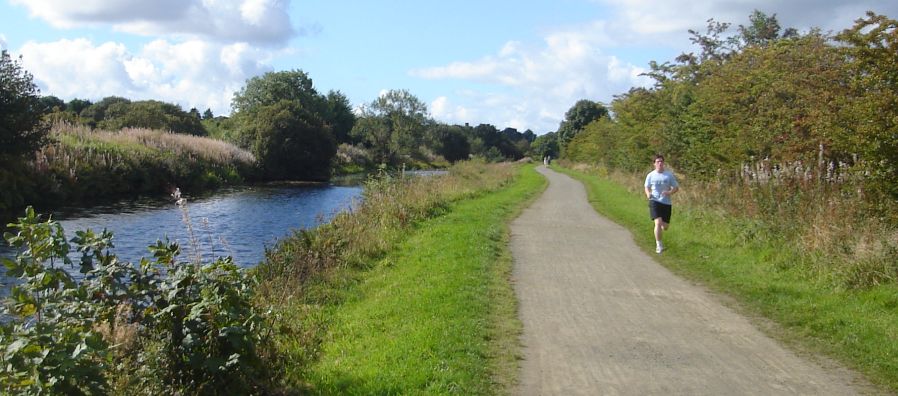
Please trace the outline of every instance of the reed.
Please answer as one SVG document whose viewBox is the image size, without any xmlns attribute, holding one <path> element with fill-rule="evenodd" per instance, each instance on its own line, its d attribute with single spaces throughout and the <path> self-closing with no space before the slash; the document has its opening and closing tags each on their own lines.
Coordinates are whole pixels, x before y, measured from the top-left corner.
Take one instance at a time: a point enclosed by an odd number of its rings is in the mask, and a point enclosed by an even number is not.
<svg viewBox="0 0 898 396">
<path fill-rule="evenodd" d="M 224 185 L 240 183 L 257 175 L 255 160 L 252 154 L 229 143 L 209 138 L 171 133 L 163 131 L 131 128 L 115 131 L 92 130 L 85 126 L 57 122 L 51 130 L 52 143 L 45 146 L 35 154 L 34 160 L 27 164 L 29 177 L 18 185 L 17 191 L 22 193 L 22 202 L 13 202 L 9 205 L 34 204 L 41 206 L 53 206 L 61 203 L 74 204 L 141 193 L 159 195 L 170 193 L 176 185 L 193 192 L 199 192 Z"/>
</svg>

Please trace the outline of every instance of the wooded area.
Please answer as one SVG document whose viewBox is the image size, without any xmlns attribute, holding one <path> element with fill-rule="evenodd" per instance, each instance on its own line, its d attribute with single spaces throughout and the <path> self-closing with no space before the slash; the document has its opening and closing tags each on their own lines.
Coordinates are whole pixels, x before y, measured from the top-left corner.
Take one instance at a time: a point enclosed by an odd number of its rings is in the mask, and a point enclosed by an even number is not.
<svg viewBox="0 0 898 396">
<path fill-rule="evenodd" d="M 634 171 L 645 169 L 652 153 L 664 153 L 678 172 L 697 180 L 754 180 L 790 176 L 833 183 L 853 181 L 862 184 L 867 200 L 885 199 L 893 203 L 898 196 L 898 129 L 898 21 L 870 12 L 852 27 L 834 35 L 815 30 L 800 34 L 793 29 L 781 29 L 776 18 L 755 10 L 747 26 L 739 25 L 736 34 L 727 35 L 730 24 L 710 20 L 706 32 L 690 31 L 692 42 L 701 47 L 701 53 L 685 53 L 672 62 L 652 63 L 648 75 L 656 81 L 654 88 L 636 88 L 616 97 L 609 106 L 611 113 L 579 129 L 563 148 L 565 157 L 577 161 L 600 163 L 610 167 Z"/>
</svg>

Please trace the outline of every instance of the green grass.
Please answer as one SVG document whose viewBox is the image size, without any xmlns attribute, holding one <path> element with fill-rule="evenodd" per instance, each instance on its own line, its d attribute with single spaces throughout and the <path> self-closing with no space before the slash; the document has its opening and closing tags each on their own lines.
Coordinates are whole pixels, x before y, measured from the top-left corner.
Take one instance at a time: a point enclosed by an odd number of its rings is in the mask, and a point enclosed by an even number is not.
<svg viewBox="0 0 898 396">
<path fill-rule="evenodd" d="M 545 180 L 527 165 L 514 183 L 498 191 L 452 204 L 445 215 L 422 222 L 409 237 L 392 250 L 374 267 L 340 293 L 342 302 L 330 308 L 327 334 L 319 347 L 318 359 L 301 373 L 309 392 L 317 394 L 491 394 L 508 392 L 516 379 L 520 323 L 516 317 L 516 300 L 508 279 L 512 266 L 507 247 L 507 223 L 547 185 Z"/>
<path fill-rule="evenodd" d="M 771 235 L 756 234 L 745 219 L 728 218 L 709 208 L 692 208 L 677 206 L 675 202 L 671 228 L 664 236 L 666 251 L 657 260 L 681 276 L 706 284 L 716 291 L 736 298 L 735 307 L 751 317 L 770 318 L 775 324 L 759 326 L 773 336 L 798 349 L 822 353 L 866 375 L 869 380 L 894 392 L 898 391 L 898 285 L 886 284 L 860 289 L 838 288 L 805 270 L 809 265 L 794 265 L 796 260 L 807 260 L 792 247 Z M 555 167 L 585 184 L 590 202 L 597 211 L 631 230 L 637 243 L 648 252 L 653 248 L 652 224 L 648 219 L 644 197 L 597 175 Z M 633 180 L 634 185 L 641 185 L 641 180 Z"/>
</svg>

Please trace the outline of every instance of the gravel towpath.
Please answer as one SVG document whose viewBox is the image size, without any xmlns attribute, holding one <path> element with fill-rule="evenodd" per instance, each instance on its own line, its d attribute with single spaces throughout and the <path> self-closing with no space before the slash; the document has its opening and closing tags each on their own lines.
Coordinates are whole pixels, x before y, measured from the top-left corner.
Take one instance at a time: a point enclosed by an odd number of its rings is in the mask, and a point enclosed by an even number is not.
<svg viewBox="0 0 898 396">
<path fill-rule="evenodd" d="M 787 349 L 760 331 L 748 320 L 720 302 L 720 298 L 702 287 L 678 278 L 655 261 L 654 253 L 646 253 L 636 246 L 629 231 L 597 214 L 588 203 L 583 184 L 540 165 L 538 169 L 551 182 L 546 191 L 511 224 L 511 247 L 514 263 L 513 277 L 524 329 L 522 339 L 524 356 L 521 364 L 520 383 L 515 393 L 522 395 L 847 395 L 870 392 L 857 375 L 821 359 L 801 356 Z M 646 219 L 646 232 L 651 232 L 651 223 Z M 670 232 L 677 232 L 675 217 Z"/>
</svg>

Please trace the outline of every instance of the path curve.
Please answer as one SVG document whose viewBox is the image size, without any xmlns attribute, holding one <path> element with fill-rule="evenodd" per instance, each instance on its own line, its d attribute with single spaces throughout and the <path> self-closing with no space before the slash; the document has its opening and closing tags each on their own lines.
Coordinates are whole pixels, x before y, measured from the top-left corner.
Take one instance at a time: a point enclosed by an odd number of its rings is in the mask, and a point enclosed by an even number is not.
<svg viewBox="0 0 898 396">
<path fill-rule="evenodd" d="M 826 369 L 789 351 L 751 325 L 749 321 L 723 305 L 704 289 L 682 280 L 654 261 L 654 257 L 636 246 L 629 231 L 597 214 L 588 203 L 583 184 L 540 165 L 537 170 L 549 179 L 549 188 L 512 223 L 510 245 L 514 263 L 513 280 L 519 301 L 523 332 L 524 355 L 517 395 L 848 395 L 861 393 L 863 387 L 851 383 L 860 380 L 831 368 Z M 651 231 L 647 220 L 646 233 Z"/>
</svg>

